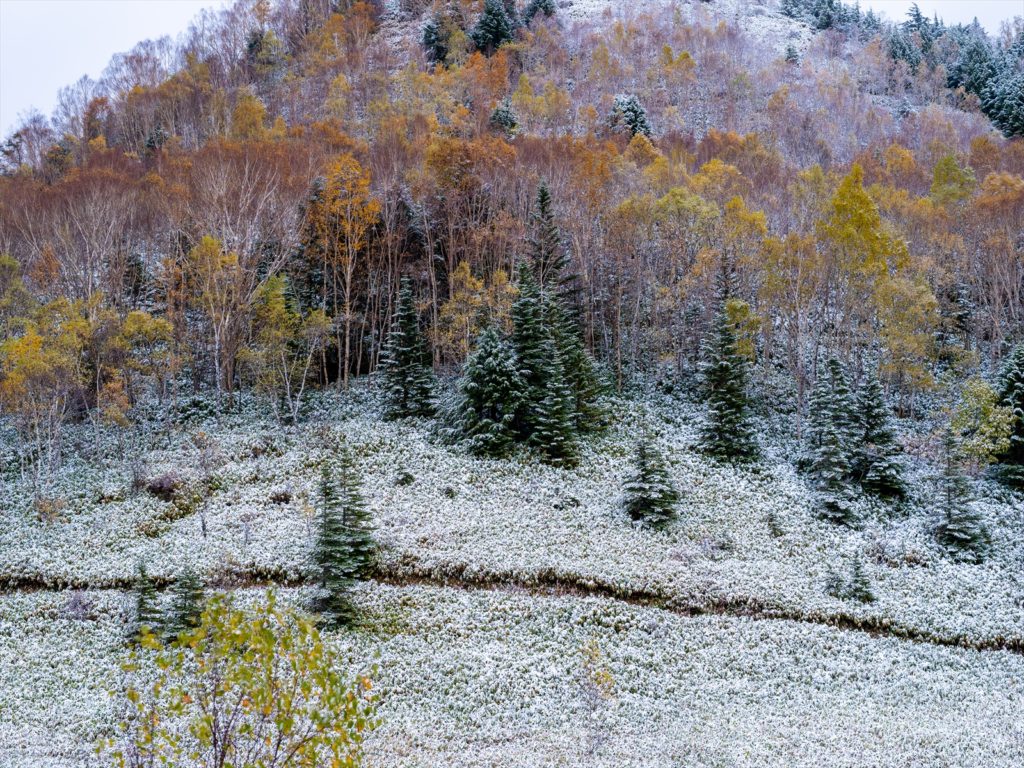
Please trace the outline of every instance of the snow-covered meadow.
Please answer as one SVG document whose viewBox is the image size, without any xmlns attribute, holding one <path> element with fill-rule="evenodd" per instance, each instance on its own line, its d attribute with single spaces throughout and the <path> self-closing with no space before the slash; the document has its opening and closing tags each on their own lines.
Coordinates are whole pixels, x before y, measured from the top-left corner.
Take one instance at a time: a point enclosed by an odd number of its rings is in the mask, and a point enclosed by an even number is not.
<svg viewBox="0 0 1024 768">
<path fill-rule="evenodd" d="M 790 464 L 795 448 L 780 437 L 764 438 L 769 457 L 760 468 L 740 469 L 710 463 L 695 448 L 700 409 L 665 394 L 612 402 L 609 430 L 588 442 L 577 470 L 547 468 L 526 455 L 503 461 L 479 460 L 437 439 L 432 422 L 384 423 L 371 390 L 361 383 L 348 394 L 318 393 L 301 428 L 280 427 L 259 403 L 245 401 L 237 412 L 215 417 L 208 401 L 196 400 L 172 426 L 154 408 L 140 441 L 129 446 L 84 424 L 69 429 L 66 460 L 40 507 L 18 476 L 12 446 L 4 457 L 5 523 L 0 540 L 0 765 L 74 767 L 95 763 L 92 746 L 116 719 L 116 704 L 106 692 L 117 683 L 132 602 L 126 591 L 140 562 L 161 581 L 193 566 L 212 587 L 264 582 L 300 583 L 307 579 L 321 461 L 345 443 L 354 454 L 382 549 L 378 578 L 359 587 L 366 625 L 358 632 L 331 636 L 354 668 L 377 664 L 384 725 L 372 740 L 369 765 L 641 766 L 1018 765 L 1024 757 L 1024 656 L 1016 652 L 941 646 L 935 643 L 997 646 L 1024 637 L 1023 511 L 1014 499 L 983 483 L 976 488 L 993 537 L 992 556 L 980 566 L 951 560 L 933 541 L 925 468 L 912 469 L 919 499 L 902 512 L 864 505 L 861 529 L 841 528 L 819 520 L 805 482 Z M 642 432 L 655 435 L 683 497 L 678 521 L 661 534 L 633 528 L 618 507 L 633 441 Z M 829 573 L 846 573 L 856 558 L 865 563 L 876 601 L 841 601 L 825 591 Z M 148 482 L 165 477 L 178 490 L 164 496 L 132 485 L 132 467 Z M 305 588 L 283 588 L 287 599 L 304 600 Z"/>
<path fill-rule="evenodd" d="M 307 574 L 321 459 L 345 441 L 355 455 L 382 549 L 382 578 L 577 585 L 623 596 L 639 595 L 684 608 L 726 608 L 822 620 L 832 616 L 939 640 L 995 645 L 1024 639 L 1024 507 L 991 484 L 979 484 L 976 504 L 984 511 L 993 539 L 992 555 L 981 565 L 953 561 L 933 542 L 928 479 L 914 476 L 918 501 L 909 511 L 864 505 L 864 525 L 855 531 L 819 520 L 805 482 L 786 460 L 795 449 L 776 445 L 760 468 L 741 469 L 713 464 L 695 450 L 698 410 L 666 396 L 613 403 L 617 419 L 607 434 L 589 442 L 578 470 L 554 469 L 525 458 L 503 461 L 479 460 L 435 439 L 431 423 L 383 424 L 369 392 L 359 387 L 348 396 L 326 394 L 300 429 L 281 428 L 256 405 L 220 419 L 199 415 L 164 431 L 153 421 L 144 461 L 145 478 L 174 477 L 181 486 L 172 501 L 131 488 L 127 464 L 112 438 L 94 450 L 92 430 L 82 426 L 74 435 L 81 448 L 68 459 L 51 492 L 53 519 L 42 517 L 10 469 L 6 475 L 7 525 L 0 533 L 0 581 L 9 585 L 102 587 L 129 584 L 140 561 L 158 578 L 171 579 L 186 565 L 199 569 L 210 583 L 261 580 L 299 582 Z M 629 472 L 632 441 L 641 430 L 656 433 L 683 499 L 679 520 L 665 533 L 634 529 L 619 509 L 621 483 Z M 831 573 L 847 574 L 856 558 L 864 562 L 877 600 L 867 603 L 832 598 L 824 587 Z M 201 432 L 208 436 L 207 471 L 192 438 Z"/>
<path fill-rule="evenodd" d="M 1009 653 L 951 649 L 794 622 L 722 617 L 684 618 L 660 609 L 632 606 L 616 600 L 418 586 L 396 587 L 371 582 L 359 589 L 366 625 L 356 633 L 331 636 L 331 641 L 356 670 L 375 664 L 383 726 L 369 742 L 369 766 L 524 766 L 561 765 L 622 766 L 767 766 L 956 765 L 1015 766 L 1024 758 L 1024 657 Z M 38 592 L 0 597 L 0 763 L 11 768 L 88 765 L 94 760 L 89 746 L 114 720 L 117 702 L 104 692 L 115 682 L 124 648 L 122 616 L 132 602 L 122 591 L 84 593 Z M 284 599 L 302 601 L 304 590 L 284 590 Z"/>
</svg>

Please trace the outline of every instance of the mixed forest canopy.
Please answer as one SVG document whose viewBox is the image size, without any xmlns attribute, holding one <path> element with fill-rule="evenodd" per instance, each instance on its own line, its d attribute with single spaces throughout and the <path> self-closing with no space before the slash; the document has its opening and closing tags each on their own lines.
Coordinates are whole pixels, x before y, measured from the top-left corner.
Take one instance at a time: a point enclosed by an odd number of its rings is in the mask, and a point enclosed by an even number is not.
<svg viewBox="0 0 1024 768">
<path fill-rule="evenodd" d="M 34 113 L 3 142 L 0 184 L 0 398 L 36 471 L 60 461 L 60 425 L 71 419 L 128 425 L 134 405 L 151 396 L 176 405 L 184 393 L 212 390 L 220 408 L 231 408 L 240 393 L 266 398 L 282 420 L 299 421 L 305 392 L 377 371 L 391 417 L 446 415 L 461 436 L 486 454 L 523 442 L 571 464 L 577 434 L 599 423 L 598 391 L 653 380 L 670 387 L 701 380 L 710 409 L 712 454 L 755 456 L 748 411 L 772 403 L 802 436 L 812 392 L 833 357 L 854 385 L 875 386 L 905 416 L 961 414 L 960 435 L 985 445 L 960 452 L 974 470 L 1016 455 L 1023 428 L 1011 372 L 997 373 L 1024 333 L 1024 19 L 1010 20 L 994 38 L 976 24 L 949 26 L 916 10 L 894 25 L 834 0 L 646 4 L 600 10 L 592 2 L 245 0 L 198 18 L 180 41 L 150 40 L 113 59 L 99 82 L 85 78 L 63 90 L 52 120 Z M 463 372 L 453 405 L 443 405 L 447 377 Z M 748 404 L 751 386 L 767 396 Z"/>
</svg>

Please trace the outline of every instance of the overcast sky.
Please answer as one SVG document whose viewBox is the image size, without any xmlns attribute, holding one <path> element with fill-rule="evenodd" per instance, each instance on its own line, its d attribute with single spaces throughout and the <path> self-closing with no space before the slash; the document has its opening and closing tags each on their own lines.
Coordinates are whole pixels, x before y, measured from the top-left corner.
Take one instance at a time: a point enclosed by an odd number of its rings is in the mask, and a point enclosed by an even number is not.
<svg viewBox="0 0 1024 768">
<path fill-rule="evenodd" d="M 220 7 L 224 0 L 0 0 L 0 136 L 6 136 L 15 126 L 19 117 L 33 107 L 50 117 L 59 88 L 77 81 L 84 73 L 97 79 L 114 53 L 128 50 L 141 40 L 168 35 L 175 37 L 186 29 L 193 16 L 203 7 Z M 975 16 L 992 34 L 998 31 L 1000 21 L 1024 14 L 1024 0 L 918 0 L 919 7 L 929 16 L 936 11 L 947 23 L 970 22 Z M 903 20 L 912 0 L 861 0 L 862 9 L 870 7 L 894 20 Z"/>
</svg>

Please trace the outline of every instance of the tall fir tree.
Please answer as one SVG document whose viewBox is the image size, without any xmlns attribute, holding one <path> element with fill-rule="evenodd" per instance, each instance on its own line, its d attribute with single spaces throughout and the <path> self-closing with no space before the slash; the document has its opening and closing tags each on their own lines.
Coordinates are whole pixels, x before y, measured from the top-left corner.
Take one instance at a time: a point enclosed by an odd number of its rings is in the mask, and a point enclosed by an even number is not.
<svg viewBox="0 0 1024 768">
<path fill-rule="evenodd" d="M 320 487 L 320 510 L 315 556 L 320 586 L 314 607 L 330 627 L 351 624 L 357 615 L 351 599 L 351 591 L 356 581 L 368 577 L 376 551 L 369 514 L 360 490 L 360 484 L 350 455 L 347 450 L 341 453 L 337 474 L 327 462 L 323 464 Z"/>
<path fill-rule="evenodd" d="M 899 499 L 906 497 L 907 488 L 903 473 L 903 466 L 898 457 L 900 452 L 892 422 L 890 410 L 886 402 L 881 384 L 873 369 L 869 370 L 856 398 L 856 410 L 859 420 L 859 445 L 855 447 L 852 470 L 864 490 L 873 495 L 884 498 Z"/>
<path fill-rule="evenodd" d="M 481 15 L 471 33 L 471 38 L 478 49 L 487 56 L 491 55 L 505 43 L 511 41 L 514 35 L 514 26 L 508 15 L 502 0 L 485 0 Z"/>
<path fill-rule="evenodd" d="M 830 430 L 834 430 L 842 443 L 850 452 L 848 459 L 857 440 L 857 435 L 859 431 L 858 418 L 854 408 L 854 400 L 848 379 L 841 363 L 835 357 L 830 357 L 826 362 L 823 370 L 819 375 L 810 399 L 809 408 L 808 434 L 812 451 L 822 443 L 825 435 Z"/>
<path fill-rule="evenodd" d="M 384 396 L 385 418 L 390 419 L 419 416 L 431 416 L 434 411 L 433 395 L 434 389 L 434 378 L 429 351 L 419 327 L 419 321 L 409 277 L 402 277 L 398 303 L 387 341 L 383 350 L 380 364 Z"/>
<path fill-rule="evenodd" d="M 528 439 L 536 426 L 534 411 L 547 394 L 547 377 L 551 368 L 550 352 L 552 339 L 546 324 L 544 298 L 529 266 L 524 262 L 519 268 L 518 283 L 518 295 L 511 308 L 512 332 L 511 338 L 524 388 L 525 407 L 522 411 L 519 421 L 519 432 L 523 439 Z"/>
<path fill-rule="evenodd" d="M 159 603 L 155 584 L 148 574 L 144 564 L 140 563 L 134 586 L 135 600 L 135 618 L 133 636 L 137 641 L 145 632 L 158 633 L 161 619 Z"/>
<path fill-rule="evenodd" d="M 471 451 L 479 455 L 498 457 L 508 456 L 517 441 L 517 423 L 524 405 L 524 382 L 519 372 L 515 352 L 494 328 L 487 328 L 478 338 L 475 349 L 468 358 L 460 384 L 460 401 L 456 417 L 458 433 L 468 442 Z"/>
<path fill-rule="evenodd" d="M 731 294 L 732 273 L 730 264 L 724 260 L 718 280 L 718 307 L 710 337 L 704 345 L 704 359 L 702 367 L 703 392 L 707 408 L 707 416 L 702 432 L 702 445 L 705 452 L 718 459 L 740 461 L 754 461 L 760 455 L 751 420 L 747 392 L 748 374 L 746 358 L 738 352 L 736 335 L 726 310 L 726 304 Z"/>
<path fill-rule="evenodd" d="M 554 215 L 552 200 L 549 189 L 544 181 L 538 187 L 535 209 L 531 215 L 532 233 L 528 241 L 528 253 L 536 281 L 541 290 L 557 293 L 560 289 L 564 270 L 567 265 L 566 253 Z"/>
<path fill-rule="evenodd" d="M 530 264 L 541 295 L 544 324 L 553 339 L 561 359 L 566 383 L 574 397 L 574 420 L 578 431 L 590 431 L 600 425 L 603 416 L 597 403 L 600 393 L 600 385 L 593 361 L 585 346 L 576 309 L 576 277 L 567 273 L 568 257 L 554 215 L 551 196 L 546 184 L 541 183 L 538 190 L 536 208 L 532 216 L 533 232 L 528 244 Z"/>
<path fill-rule="evenodd" d="M 547 361 L 546 370 L 543 376 L 542 396 L 535 406 L 532 418 L 533 428 L 529 440 L 530 444 L 540 451 L 546 462 L 558 466 L 574 466 L 579 457 L 575 426 L 574 397 L 566 382 L 560 357 L 553 341 L 548 339 L 544 356 Z"/>
<path fill-rule="evenodd" d="M 1013 419 L 1009 447 L 999 458 L 1001 466 L 1000 476 L 1007 482 L 1018 487 L 1024 487 L 1024 342 L 1016 346 L 1006 360 L 1001 370 L 999 384 L 1000 403 L 1011 410 Z"/>
<path fill-rule="evenodd" d="M 951 431 L 947 430 L 944 440 L 944 467 L 940 480 L 939 505 L 940 519 L 935 530 L 937 540 L 951 556 L 974 562 L 983 561 L 989 546 L 989 535 L 983 519 L 971 505 L 971 492 L 968 480 L 962 470 Z"/>
<path fill-rule="evenodd" d="M 632 520 L 646 527 L 657 529 L 663 528 L 676 518 L 679 495 L 672 481 L 664 458 L 649 439 L 643 438 L 637 442 L 633 457 L 634 472 L 624 485 L 624 494 L 623 507 Z"/>
<path fill-rule="evenodd" d="M 174 642 L 184 633 L 192 631 L 199 625 L 204 603 L 203 585 L 197 574 L 190 569 L 186 569 L 177 578 L 173 584 L 171 603 L 169 610 L 169 614 L 165 623 L 165 635 L 168 642 Z"/>
</svg>

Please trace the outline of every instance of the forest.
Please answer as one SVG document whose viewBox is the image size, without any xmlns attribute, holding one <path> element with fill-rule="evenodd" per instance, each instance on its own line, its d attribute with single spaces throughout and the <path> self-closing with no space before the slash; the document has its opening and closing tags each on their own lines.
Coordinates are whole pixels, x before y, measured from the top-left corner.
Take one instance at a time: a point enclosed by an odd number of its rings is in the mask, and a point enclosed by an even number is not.
<svg viewBox="0 0 1024 768">
<path fill-rule="evenodd" d="M 366 765 L 1015 765 L 1024 755 L 1018 717 L 1024 693 L 1024 14 L 993 32 L 912 11 L 896 21 L 836 0 L 684 0 L 629 4 L 594 0 L 239 0 L 197 16 L 183 36 L 144 41 L 61 91 L 53 117 L 29 113 L 0 145 L 0 574 L 0 679 L 0 764 L 149 766 L 211 750 L 244 721 L 238 743 L 215 758 L 243 765 L 320 766 Z M 930 724 L 903 741 L 899 717 L 886 715 L 876 739 L 863 723 L 892 667 L 900 670 L 898 698 Z M 726 697 L 698 684 L 736 663 L 761 694 L 735 721 Z M 239 719 L 165 727 L 197 700 L 217 711 L 227 682 L 244 689 Z M 86 653 L 91 664 L 34 679 L 42 656 Z M 264 731 L 295 738 L 294 722 L 309 728 L 287 757 L 260 752 Z M 819 664 L 836 676 L 863 674 L 855 696 L 807 671 Z M 824 732 L 852 728 L 850 750 L 833 756 Z M 482 644 L 447 662 L 436 649 L 461 638 Z M 967 702 L 959 714 L 927 694 L 942 687 Z M 757 732 L 765 711 L 780 708 L 777 736 Z M 59 711 L 46 702 L 63 688 L 73 692 Z M 188 677 L 196 665 L 220 675 L 214 682 Z M 635 726 L 632 709 L 666 728 Z M 708 715 L 698 728 L 676 708 Z"/>
</svg>

